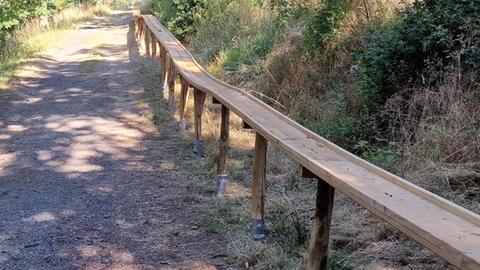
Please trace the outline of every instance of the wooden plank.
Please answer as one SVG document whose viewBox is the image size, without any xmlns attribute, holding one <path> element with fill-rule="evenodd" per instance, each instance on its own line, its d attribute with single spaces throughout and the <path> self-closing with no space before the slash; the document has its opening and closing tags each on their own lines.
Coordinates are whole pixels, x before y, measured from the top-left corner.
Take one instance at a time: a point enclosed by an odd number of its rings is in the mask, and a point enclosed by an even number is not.
<svg viewBox="0 0 480 270">
<path fill-rule="evenodd" d="M 219 153 L 217 171 L 217 175 L 225 175 L 225 169 L 229 144 L 229 126 L 230 110 L 226 107 L 222 105 L 221 112 L 221 125 L 220 132 L 219 149 Z"/>
<path fill-rule="evenodd" d="M 312 227 L 307 265 L 306 270 L 328 270 L 328 250 L 330 230 L 331 226 L 332 210 L 334 202 L 334 188 L 324 181 L 318 178 L 316 201 L 316 210 Z"/>
<path fill-rule="evenodd" d="M 255 240 L 261 240 L 265 238 L 265 224 L 264 220 L 265 214 L 265 193 L 266 171 L 266 159 L 268 142 L 260 133 L 256 133 L 255 141 L 254 158 L 253 170 L 252 187 L 252 204 L 251 208 L 252 228 L 252 238 Z"/>
<path fill-rule="evenodd" d="M 434 252 L 441 256 L 457 267 L 463 269 L 480 269 L 480 216 L 412 184 L 353 155 L 305 128 L 244 91 L 214 78 L 204 70 L 174 36 L 152 16 L 147 15 L 142 18 L 177 63 L 177 69 L 193 87 L 197 88 L 214 97 L 233 112 L 238 115 L 269 141 L 305 167 L 344 194 Z"/>
<path fill-rule="evenodd" d="M 189 85 L 188 81 L 187 81 L 181 76 L 180 75 L 181 85 L 180 99 L 179 116 L 179 124 L 180 130 L 185 130 L 186 128 L 186 121 L 187 121 L 185 116 L 187 101 L 188 101 Z"/>
<path fill-rule="evenodd" d="M 206 94 L 200 90 L 194 88 L 194 122 L 195 142 L 194 153 L 199 156 L 203 156 L 204 155 L 203 148 L 203 143 L 201 139 L 202 125 L 202 116 L 204 105 L 206 98 Z"/>
</svg>

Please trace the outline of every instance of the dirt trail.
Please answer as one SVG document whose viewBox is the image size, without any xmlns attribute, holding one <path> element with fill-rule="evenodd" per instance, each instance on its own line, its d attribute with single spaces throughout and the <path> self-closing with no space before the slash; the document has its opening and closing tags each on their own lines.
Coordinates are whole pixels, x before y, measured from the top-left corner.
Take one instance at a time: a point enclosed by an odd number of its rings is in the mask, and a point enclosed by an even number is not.
<svg viewBox="0 0 480 270">
<path fill-rule="evenodd" d="M 140 57 L 133 38 L 130 13 L 117 13 L 108 17 L 87 23 L 71 34 L 63 45 L 47 50 L 19 75 L 14 92 L 10 91 L 8 102 L 0 102 L 0 269 L 227 269 L 218 252 L 221 241 L 192 225 L 198 208 L 203 206 L 199 202 L 186 200 L 191 179 L 187 172 L 177 171 L 174 165 L 182 160 L 173 138 L 161 138 L 146 118 L 145 94 L 142 90 L 142 80 L 135 72 L 135 62 Z"/>
</svg>

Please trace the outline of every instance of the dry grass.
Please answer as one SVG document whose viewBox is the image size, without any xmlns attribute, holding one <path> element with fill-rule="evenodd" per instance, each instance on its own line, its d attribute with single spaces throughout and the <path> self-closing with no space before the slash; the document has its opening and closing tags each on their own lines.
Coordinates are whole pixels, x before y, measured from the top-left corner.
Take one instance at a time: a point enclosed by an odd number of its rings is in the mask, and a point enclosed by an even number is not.
<svg viewBox="0 0 480 270">
<path fill-rule="evenodd" d="M 269 147 L 267 170 L 267 225 L 269 229 L 268 241 L 262 242 L 255 242 L 250 239 L 250 200 L 251 170 L 254 136 L 253 132 L 241 129 L 241 119 L 232 114 L 231 141 L 227 170 L 230 176 L 229 189 L 226 196 L 219 198 L 213 197 L 214 180 L 216 168 L 217 141 L 219 129 L 219 106 L 207 101 L 202 123 L 203 129 L 202 137 L 206 143 L 206 158 L 198 158 L 193 156 L 174 165 L 178 168 L 195 172 L 198 177 L 189 189 L 191 194 L 184 198 L 202 205 L 198 220 L 192 221 L 194 226 L 198 226 L 210 233 L 217 233 L 227 237 L 226 247 L 227 261 L 241 268 L 258 269 L 303 269 L 305 261 L 307 244 L 314 209 L 315 193 L 315 184 L 313 180 L 301 178 L 298 164 L 273 147 Z M 337 194 L 335 201 L 331 240 L 330 269 L 450 269 L 443 260 L 425 250 L 396 230 L 341 194 Z M 184 134 L 175 133 L 173 125 L 168 129 L 164 126 L 171 114 L 166 109 L 166 99 L 159 94 L 159 71 L 148 87 L 158 96 L 154 102 L 153 113 L 149 118 L 160 127 L 159 131 L 165 136 L 178 138 L 178 150 L 184 154 L 191 153 L 193 146 L 193 131 L 190 125 Z M 193 123 L 193 101 L 191 97 L 188 101 L 187 114 L 189 123 Z M 140 72 L 147 73 L 148 66 Z M 178 82 L 175 93 L 179 93 Z"/>
<path fill-rule="evenodd" d="M 204 181 L 195 185 L 190 196 L 186 199 L 208 204 L 196 224 L 211 233 L 226 235 L 227 260 L 241 268 L 264 269 L 303 269 L 315 197 L 315 182 L 299 177 L 299 165 L 273 147 L 269 147 L 267 173 L 267 225 L 269 229 L 268 241 L 258 243 L 249 239 L 251 171 L 254 135 L 251 131 L 241 129 L 241 118 L 231 115 L 231 147 L 228 158 L 227 171 L 231 178 L 227 195 L 222 198 L 209 197 L 205 200 L 199 198 L 199 190 L 213 190 L 220 123 L 219 107 L 207 101 L 203 119 L 203 138 L 206 143 L 206 157 L 201 159 L 193 157 L 182 162 L 184 168 L 205 176 Z M 456 91 L 466 87 L 458 81 L 445 84 L 439 89 L 418 92 L 416 98 L 411 100 L 407 112 L 394 103 L 389 113 L 395 111 L 410 115 L 408 120 L 419 119 L 414 129 L 422 140 L 415 140 L 406 135 L 405 152 L 413 153 L 404 162 L 398 163 L 396 169 L 403 172 L 407 178 L 473 210 L 478 212 L 478 144 L 478 97 L 471 91 Z M 351 62 L 347 51 L 337 50 L 322 65 L 302 60 L 297 50 L 302 28 L 300 24 L 284 34 L 266 60 L 232 73 L 217 70 L 223 79 L 248 87 L 254 86 L 291 109 L 286 112 L 297 119 L 311 120 L 303 123 L 319 133 L 341 140 L 341 134 L 327 134 L 333 130 L 348 128 L 348 117 L 341 115 L 337 101 L 352 93 L 355 86 L 350 72 Z M 336 194 L 331 239 L 330 269 L 452 269 L 441 258 L 424 249 L 391 226 L 387 224 L 341 194 Z M 190 125 L 188 131 L 182 135 L 167 134 L 167 136 L 179 136 L 178 151 L 191 152 L 193 147 L 193 131 Z M 432 180 L 432 172 L 444 179 L 446 170 L 449 174 L 456 173 L 455 179 L 462 179 L 460 188 L 453 187 L 447 177 L 446 185 L 438 185 L 438 179 Z M 452 154 L 462 157 L 460 164 L 447 163 L 444 159 Z M 189 123 L 193 123 L 193 102 L 190 97 L 187 108 Z M 205 57 L 209 53 L 196 43 L 197 55 Z M 160 110 L 154 120 L 169 117 L 169 112 Z M 243 80 L 245 75 L 256 74 L 252 80 Z M 432 115 L 439 115 L 439 108 L 443 111 L 440 118 L 432 119 Z M 458 176 L 468 171 L 467 167 L 470 171 L 465 179 Z M 209 68 L 216 70 L 218 62 Z M 354 47 L 355 42 L 346 45 Z M 448 104 L 438 104 L 439 100 Z"/>
<path fill-rule="evenodd" d="M 402 142 L 403 157 L 396 169 L 406 172 L 406 177 L 428 189 L 475 212 L 480 214 L 480 128 L 479 124 L 480 114 L 479 101 L 480 103 L 479 86 L 475 83 L 477 74 L 464 74 L 457 72 L 445 72 L 437 75 L 437 83 L 431 87 L 408 89 L 410 99 L 401 98 L 405 94 L 400 94 L 390 100 L 384 115 L 395 125 L 401 127 L 391 127 L 397 132 Z"/>
</svg>

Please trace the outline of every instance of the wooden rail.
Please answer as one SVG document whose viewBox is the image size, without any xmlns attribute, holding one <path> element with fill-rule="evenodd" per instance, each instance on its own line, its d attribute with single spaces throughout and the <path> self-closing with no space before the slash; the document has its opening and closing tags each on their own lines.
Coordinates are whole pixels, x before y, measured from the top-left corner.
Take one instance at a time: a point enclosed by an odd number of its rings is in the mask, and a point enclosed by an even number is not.
<svg viewBox="0 0 480 270">
<path fill-rule="evenodd" d="M 201 118 L 206 95 L 212 95 L 215 103 L 220 103 L 222 107 L 221 141 L 219 152 L 218 174 L 223 174 L 228 144 L 228 119 L 230 110 L 242 118 L 246 127 L 252 128 L 256 133 L 252 188 L 252 236 L 255 240 L 264 238 L 265 173 L 267 144 L 271 143 L 283 151 L 303 166 L 303 176 L 318 179 L 318 185 L 315 217 L 311 237 L 307 269 L 326 269 L 331 215 L 335 190 L 344 194 L 393 226 L 460 269 L 475 270 L 480 269 L 480 216 L 369 163 L 339 147 L 309 130 L 242 90 L 218 80 L 206 72 L 194 59 L 185 47 L 152 15 L 136 15 L 137 34 L 144 37 L 147 54 L 154 58 L 159 58 L 163 68 L 163 78 L 168 82 L 163 89 L 169 96 L 169 106 L 173 113 L 175 109 L 174 94 L 175 77 L 178 73 L 182 82 L 180 104 L 180 121 L 184 122 L 185 103 L 189 87 L 194 89 L 195 140 L 195 153 L 203 155 Z"/>
</svg>

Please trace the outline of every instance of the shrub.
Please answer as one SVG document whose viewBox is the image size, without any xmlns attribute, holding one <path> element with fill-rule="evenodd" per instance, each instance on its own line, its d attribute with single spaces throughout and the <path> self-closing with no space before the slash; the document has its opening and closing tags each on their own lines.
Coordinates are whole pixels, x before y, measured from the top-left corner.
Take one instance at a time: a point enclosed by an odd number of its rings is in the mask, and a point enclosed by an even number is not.
<svg viewBox="0 0 480 270">
<path fill-rule="evenodd" d="M 184 41 L 186 38 L 194 34 L 196 30 L 194 26 L 194 22 L 200 11 L 204 6 L 205 1 L 201 0 L 157 0 L 153 2 L 153 8 L 154 12 L 159 18 L 162 22 L 166 24 L 171 32 L 176 35 L 179 39 Z"/>
<path fill-rule="evenodd" d="M 358 91 L 362 96 L 368 114 L 377 111 L 388 98 L 402 89 L 419 84 L 426 84 L 425 79 L 434 71 L 442 70 L 447 66 L 456 65 L 467 69 L 478 68 L 480 63 L 480 15 L 480 1 L 476 0 L 455 1 L 441 0 L 428 0 L 417 2 L 403 13 L 398 22 L 375 30 L 364 37 L 364 47 L 357 53 L 356 57 L 360 65 L 358 77 L 359 86 Z"/>
<path fill-rule="evenodd" d="M 226 71 L 234 71 L 238 69 L 241 65 L 252 65 L 256 62 L 254 61 L 265 58 L 271 50 L 273 46 L 273 33 L 259 33 L 259 34 L 248 38 L 232 46 L 231 48 L 221 52 L 219 58 L 221 61 L 222 68 Z"/>
<path fill-rule="evenodd" d="M 20 1 L 0 1 L 0 33 L 10 30 L 19 25 L 26 19 L 48 13 L 47 1 L 27 0 L 22 0 Z"/>
<path fill-rule="evenodd" d="M 321 50 L 325 50 L 331 41 L 337 36 L 341 29 L 341 25 L 343 20 L 351 9 L 353 8 L 353 0 L 324 0 L 324 6 L 318 10 L 309 23 L 304 38 L 303 50 L 305 55 L 311 55 L 315 52 Z"/>
</svg>

